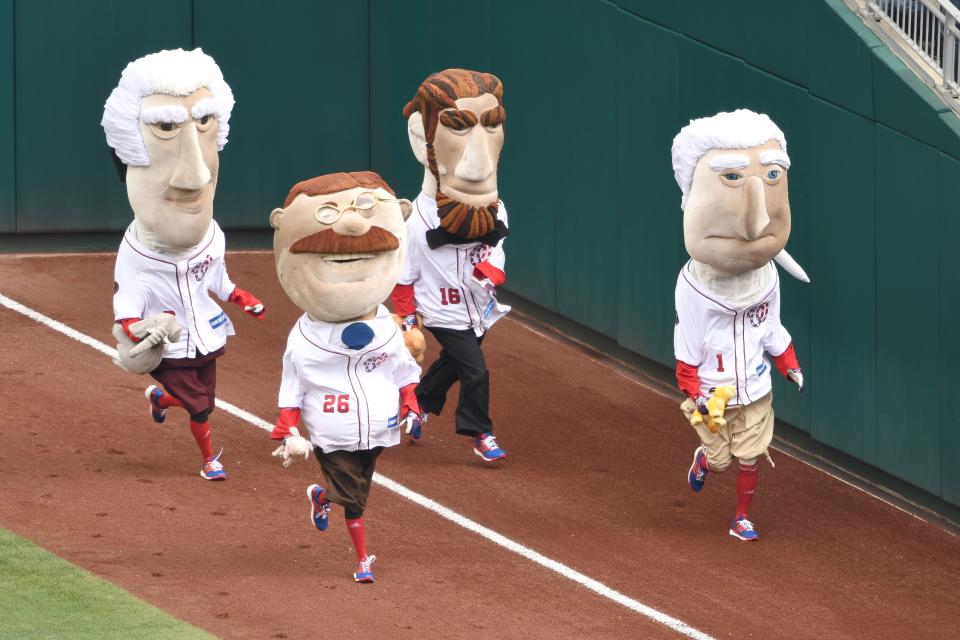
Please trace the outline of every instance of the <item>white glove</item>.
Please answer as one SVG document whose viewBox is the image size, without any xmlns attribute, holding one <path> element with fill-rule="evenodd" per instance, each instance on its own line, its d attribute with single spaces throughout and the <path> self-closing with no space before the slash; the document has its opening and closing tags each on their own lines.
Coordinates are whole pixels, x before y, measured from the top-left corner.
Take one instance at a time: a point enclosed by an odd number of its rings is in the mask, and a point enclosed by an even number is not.
<svg viewBox="0 0 960 640">
<path fill-rule="evenodd" d="M 307 440 L 300 436 L 297 427 L 291 427 L 290 431 L 290 435 L 286 437 L 280 447 L 272 452 L 272 456 L 283 458 L 283 467 L 286 468 L 295 462 L 296 458 L 302 455 L 304 460 L 308 459 L 310 454 L 313 450 L 313 445 Z"/>
<path fill-rule="evenodd" d="M 154 348 L 161 343 L 167 344 L 179 341 L 181 333 L 181 326 L 172 314 L 162 313 L 148 317 L 129 326 L 130 333 L 142 340 L 131 348 L 127 355 L 131 358 L 135 358 L 142 353 Z"/>
<path fill-rule="evenodd" d="M 788 376 L 793 382 L 797 384 L 798 388 L 798 392 L 802 392 L 804 383 L 804 380 L 802 372 L 799 368 L 787 370 Z"/>
</svg>

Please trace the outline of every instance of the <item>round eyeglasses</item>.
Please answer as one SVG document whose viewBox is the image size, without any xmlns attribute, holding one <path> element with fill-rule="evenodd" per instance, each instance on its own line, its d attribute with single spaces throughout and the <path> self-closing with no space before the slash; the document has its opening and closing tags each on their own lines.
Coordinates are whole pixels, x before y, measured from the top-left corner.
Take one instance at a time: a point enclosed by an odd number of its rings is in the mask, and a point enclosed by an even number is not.
<svg viewBox="0 0 960 640">
<path fill-rule="evenodd" d="M 400 201 L 394 198 L 384 197 L 372 191 L 366 191 L 358 194 L 351 205 L 341 209 L 332 203 L 326 203 L 320 206 L 314 214 L 317 221 L 323 224 L 331 225 L 337 222 L 343 214 L 352 209 L 362 212 L 370 211 L 381 202 L 396 203 Z"/>
</svg>

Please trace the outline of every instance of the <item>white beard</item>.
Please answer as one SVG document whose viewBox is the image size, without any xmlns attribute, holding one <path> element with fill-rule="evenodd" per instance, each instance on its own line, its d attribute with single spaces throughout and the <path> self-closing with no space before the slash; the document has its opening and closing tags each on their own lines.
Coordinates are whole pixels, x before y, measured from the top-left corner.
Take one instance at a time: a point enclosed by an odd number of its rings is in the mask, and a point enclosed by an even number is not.
<svg viewBox="0 0 960 640">
<path fill-rule="evenodd" d="M 699 283 L 736 308 L 744 308 L 755 302 L 770 286 L 772 279 L 776 277 L 774 263 L 770 262 L 760 268 L 738 275 L 731 275 L 723 273 L 706 264 L 693 260 L 693 272 Z"/>
</svg>

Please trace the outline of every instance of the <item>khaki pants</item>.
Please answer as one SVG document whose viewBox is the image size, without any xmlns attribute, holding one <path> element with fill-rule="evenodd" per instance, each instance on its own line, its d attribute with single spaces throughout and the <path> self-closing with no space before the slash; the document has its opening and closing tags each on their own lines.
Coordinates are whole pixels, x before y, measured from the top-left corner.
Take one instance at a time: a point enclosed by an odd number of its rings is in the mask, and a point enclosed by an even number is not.
<svg viewBox="0 0 960 640">
<path fill-rule="evenodd" d="M 694 427 L 697 432 L 706 451 L 708 465 L 713 472 L 721 472 L 727 469 L 735 457 L 737 460 L 758 458 L 765 454 L 772 440 L 774 428 L 774 413 L 772 407 L 772 391 L 756 401 L 746 406 L 729 407 L 725 412 L 726 423 L 717 433 L 713 433 L 703 424 Z M 681 405 L 681 410 L 689 423 L 690 416 L 696 409 L 692 400 L 686 399 Z"/>
</svg>

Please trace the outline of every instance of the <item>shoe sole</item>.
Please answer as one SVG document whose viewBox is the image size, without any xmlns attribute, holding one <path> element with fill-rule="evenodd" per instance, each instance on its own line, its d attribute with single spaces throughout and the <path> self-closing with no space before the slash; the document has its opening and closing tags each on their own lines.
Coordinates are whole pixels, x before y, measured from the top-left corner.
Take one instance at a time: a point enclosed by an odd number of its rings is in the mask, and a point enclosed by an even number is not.
<svg viewBox="0 0 960 640">
<path fill-rule="evenodd" d="M 473 450 L 476 455 L 486 462 L 494 462 L 507 458 L 506 454 L 502 454 L 502 455 L 495 458 L 488 458 L 481 452 L 475 448 Z"/>
<path fill-rule="evenodd" d="M 696 448 L 693 455 L 693 460 L 687 474 L 686 481 L 691 490 L 695 492 L 699 492 L 703 487 L 702 483 L 699 489 L 693 487 L 691 483 L 690 478 L 693 474 L 697 461 L 697 457 L 700 451 L 705 450 L 703 446 Z M 705 481 L 705 475 L 704 480 Z"/>
<path fill-rule="evenodd" d="M 747 538 L 742 536 L 732 529 L 731 528 L 728 532 L 730 536 L 742 541 L 749 542 L 755 542 L 759 540 L 759 536 L 751 538 Z"/>
<path fill-rule="evenodd" d="M 375 577 L 371 576 L 368 577 L 358 578 L 356 574 L 354 574 L 354 582 L 361 584 L 371 584 L 376 582 Z"/>
<path fill-rule="evenodd" d="M 159 420 L 155 417 L 153 408 L 154 408 L 152 397 L 151 397 L 154 390 L 159 390 L 159 387 L 156 385 L 149 385 L 145 391 L 145 395 L 148 400 L 149 404 L 148 412 L 151 417 L 156 423 L 161 424 L 165 422 L 166 416 L 164 413 Z"/>
<path fill-rule="evenodd" d="M 227 479 L 227 476 L 225 472 L 221 475 L 210 476 L 206 475 L 202 470 L 199 475 L 204 479 L 210 481 L 223 481 Z"/>
<path fill-rule="evenodd" d="M 311 525 L 319 531 L 325 531 L 326 529 L 321 529 L 317 527 L 314 518 L 316 511 L 316 504 L 314 501 L 312 493 L 314 486 L 322 490 L 324 489 L 316 484 L 314 484 L 307 487 L 307 495 L 311 505 L 311 510 L 310 519 Z M 329 521 L 329 515 L 327 520 Z"/>
</svg>

